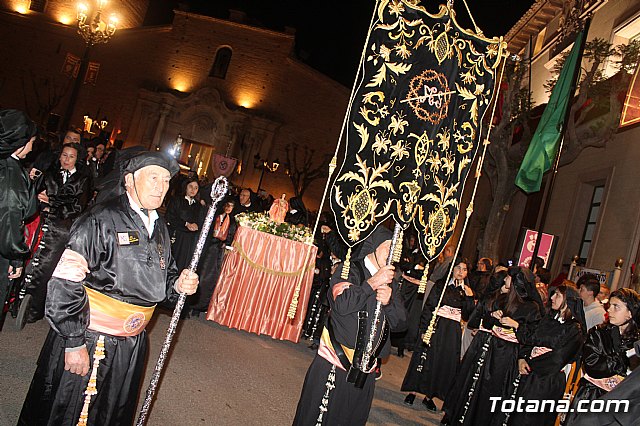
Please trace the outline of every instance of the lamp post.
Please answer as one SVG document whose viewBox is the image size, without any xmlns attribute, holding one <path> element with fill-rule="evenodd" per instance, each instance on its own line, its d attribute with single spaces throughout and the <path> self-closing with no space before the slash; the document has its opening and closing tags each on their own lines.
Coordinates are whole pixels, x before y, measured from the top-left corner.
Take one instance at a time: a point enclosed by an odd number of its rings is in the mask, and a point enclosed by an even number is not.
<svg viewBox="0 0 640 426">
<path fill-rule="evenodd" d="M 117 18 L 113 13 L 107 22 L 102 20 L 103 10 L 108 0 L 97 0 L 97 9 L 92 19 L 88 23 L 88 8 L 83 2 L 78 5 L 77 12 L 78 34 L 80 34 L 85 41 L 86 45 L 77 76 L 76 76 L 66 111 L 63 117 L 62 126 L 63 130 L 68 128 L 74 110 L 78 95 L 88 67 L 90 50 L 94 45 L 107 43 L 115 33 L 117 28 Z"/>
<path fill-rule="evenodd" d="M 271 163 L 265 160 L 261 159 L 260 155 L 257 153 L 254 157 L 254 168 L 261 169 L 261 172 L 257 190 L 260 190 L 264 175 L 265 170 L 271 173 L 275 172 L 279 167 L 280 164 L 278 159 Z"/>
<path fill-rule="evenodd" d="M 100 132 L 104 131 L 108 125 L 108 119 L 105 117 L 102 118 L 102 120 L 94 119 L 88 115 L 84 115 L 83 120 L 84 125 L 83 129 L 83 133 L 86 132 L 90 134 L 94 134 L 91 130 L 93 126 L 99 127 Z"/>
</svg>

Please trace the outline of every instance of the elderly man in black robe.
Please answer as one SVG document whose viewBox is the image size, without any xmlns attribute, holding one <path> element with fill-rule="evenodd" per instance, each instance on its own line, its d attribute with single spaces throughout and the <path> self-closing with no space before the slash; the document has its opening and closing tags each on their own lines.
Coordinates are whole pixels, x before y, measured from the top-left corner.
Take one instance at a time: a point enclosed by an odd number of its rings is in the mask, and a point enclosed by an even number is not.
<svg viewBox="0 0 640 426">
<path fill-rule="evenodd" d="M 37 206 L 35 194 L 27 173 L 19 162 L 31 151 L 37 130 L 36 124 L 22 112 L 17 110 L 1 110 L 0 115 L 0 227 L 3 231 L 0 237 L 0 314 L 7 298 L 9 290 L 9 280 L 17 278 L 22 274 L 24 260 L 29 256 L 29 250 L 24 237 L 24 220 L 36 214 Z"/>
<path fill-rule="evenodd" d="M 358 253 L 353 256 L 347 279 L 341 278 L 343 265 L 333 275 L 330 283 L 331 289 L 328 297 L 331 310 L 330 317 L 321 337 L 317 353 L 307 373 L 294 420 L 294 425 L 366 425 L 373 399 L 375 386 L 375 374 L 371 374 L 376 366 L 376 358 L 385 358 L 390 352 L 389 330 L 402 330 L 406 322 L 406 314 L 402 299 L 397 290 L 398 285 L 394 278 L 394 265 L 386 265 L 391 245 L 392 232 L 379 225 L 370 236 L 362 242 Z M 362 365 L 362 355 L 372 328 L 375 309 L 378 301 L 382 304 L 380 320 L 375 329 L 375 339 L 369 365 Z"/>
<path fill-rule="evenodd" d="M 19 419 L 19 425 L 131 425 L 134 419 L 147 346 L 145 327 L 151 318 L 156 304 L 179 293 L 193 294 L 197 290 L 198 276 L 185 269 L 179 274 L 170 251 L 170 241 L 167 227 L 156 211 L 166 194 L 171 176 L 179 171 L 177 163 L 163 154 L 137 151 L 122 162 L 113 172 L 119 175 L 120 185 L 111 189 L 113 194 L 79 218 L 72 226 L 69 243 L 49 282 L 46 316 L 52 328 L 45 342 L 38 361 L 38 365 Z"/>
</svg>

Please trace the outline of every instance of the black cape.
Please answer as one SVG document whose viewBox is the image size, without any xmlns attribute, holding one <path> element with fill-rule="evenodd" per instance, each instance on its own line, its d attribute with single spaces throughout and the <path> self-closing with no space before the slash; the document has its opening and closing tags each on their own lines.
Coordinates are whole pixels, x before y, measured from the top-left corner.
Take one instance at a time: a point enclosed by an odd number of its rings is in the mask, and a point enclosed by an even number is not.
<svg viewBox="0 0 640 426">
<path fill-rule="evenodd" d="M 437 316 L 435 330 L 428 348 L 420 338 L 417 342 L 401 388 L 404 392 L 417 392 L 425 395 L 430 398 L 436 397 L 441 399 L 445 397 L 454 380 L 459 369 L 462 333 L 460 323 L 451 319 Z M 444 294 L 441 305 L 461 309 L 463 319 L 467 320 L 474 307 L 474 297 L 466 295 L 463 288 L 450 285 L 444 286 L 444 280 L 439 280 L 434 286 L 430 292 L 423 309 L 420 324 L 419 337 L 426 332 L 433 316 L 441 294 L 444 287 Z"/>
<path fill-rule="evenodd" d="M 294 419 L 294 425 L 316 425 L 328 381 L 332 380 L 335 385 L 328 398 L 328 409 L 322 416 L 322 425 L 335 425 L 339 424 L 362 425 L 366 423 L 373 398 L 375 383 L 374 374 L 368 374 L 363 388 L 356 388 L 353 384 L 346 381 L 346 371 L 333 365 L 317 354 L 307 373 Z M 331 289 L 328 295 L 331 312 L 329 319 L 333 327 L 337 342 L 349 348 L 354 348 L 358 329 L 358 313 L 365 310 L 368 314 L 365 334 L 368 338 L 372 326 L 376 302 L 376 293 L 367 282 L 372 275 L 364 265 L 364 258 L 385 241 L 391 239 L 391 231 L 380 226 L 361 244 L 350 265 L 349 275 L 346 280 L 341 278 L 342 268 L 338 268 L 332 277 L 330 283 Z M 392 296 L 389 304 L 382 307 L 380 321 L 376 331 L 376 336 L 381 336 L 383 323 L 387 323 L 391 330 L 405 328 L 406 314 L 400 297 L 397 293 L 397 282 L 391 282 Z M 379 357 L 383 358 L 390 353 L 390 342 L 387 338 L 381 345 Z M 338 291 L 345 282 L 351 284 L 338 295 Z"/>
</svg>

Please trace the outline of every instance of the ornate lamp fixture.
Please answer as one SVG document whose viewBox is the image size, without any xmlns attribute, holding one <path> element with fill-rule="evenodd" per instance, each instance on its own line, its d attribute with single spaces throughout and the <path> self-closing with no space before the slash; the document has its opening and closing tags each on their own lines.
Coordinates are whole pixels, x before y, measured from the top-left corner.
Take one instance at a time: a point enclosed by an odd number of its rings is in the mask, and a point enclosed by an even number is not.
<svg viewBox="0 0 640 426">
<path fill-rule="evenodd" d="M 88 13 L 89 9 L 87 5 L 83 3 L 78 4 L 77 11 L 78 34 L 80 34 L 86 43 L 84 54 L 80 62 L 79 70 L 73 86 L 65 114 L 62 123 L 63 130 L 68 127 L 75 108 L 78 95 L 86 74 L 89 62 L 89 57 L 91 49 L 94 45 L 107 43 L 115 33 L 117 28 L 117 19 L 114 13 L 106 23 L 102 19 L 103 10 L 108 0 L 98 0 L 97 5 L 97 10 L 90 20 Z"/>
<path fill-rule="evenodd" d="M 260 169 L 261 171 L 257 189 L 260 190 L 264 175 L 265 170 L 271 173 L 276 172 L 280 165 L 278 158 L 270 164 L 267 160 L 263 160 L 260 156 L 258 152 L 254 157 L 254 169 Z"/>
<path fill-rule="evenodd" d="M 94 119 L 90 116 L 88 114 L 84 116 L 84 131 L 91 133 L 92 126 L 95 126 L 101 130 L 99 131 L 104 131 L 108 125 L 108 121 L 107 117 L 103 117 L 102 120 Z"/>
<path fill-rule="evenodd" d="M 84 39 L 88 46 L 105 43 L 107 43 L 115 33 L 117 28 L 117 17 L 113 13 L 107 22 L 102 21 L 102 12 L 108 0 L 99 0 L 97 11 L 89 23 L 87 23 L 88 19 L 88 8 L 86 4 L 82 3 L 78 4 L 77 11 L 78 32 Z"/>
<path fill-rule="evenodd" d="M 263 166 L 269 170 L 271 172 L 275 172 L 278 168 L 280 164 L 279 163 L 278 159 L 277 159 L 271 164 L 270 164 L 266 161 L 264 161 Z"/>
</svg>

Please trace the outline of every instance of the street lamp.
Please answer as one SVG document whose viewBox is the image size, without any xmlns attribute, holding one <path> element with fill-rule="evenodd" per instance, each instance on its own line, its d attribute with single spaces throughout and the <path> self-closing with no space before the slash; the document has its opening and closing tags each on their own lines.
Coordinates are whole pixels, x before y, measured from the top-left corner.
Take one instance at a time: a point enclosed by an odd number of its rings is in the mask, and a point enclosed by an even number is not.
<svg viewBox="0 0 640 426">
<path fill-rule="evenodd" d="M 87 114 L 88 115 L 84 115 L 83 119 L 85 127 L 85 131 L 91 133 L 91 127 L 94 126 L 98 127 L 101 130 L 105 130 L 108 125 L 108 121 L 107 117 L 103 117 L 102 120 L 93 119 L 92 117 Z"/>
<path fill-rule="evenodd" d="M 88 67 L 89 59 L 89 54 L 92 46 L 107 43 L 115 33 L 117 28 L 117 17 L 113 13 L 106 22 L 102 20 L 102 17 L 107 0 L 98 0 L 96 10 L 93 18 L 89 19 L 89 7 L 83 3 L 78 4 L 77 13 L 78 34 L 80 34 L 86 43 L 84 54 L 80 62 L 80 67 L 74 83 L 67 108 L 63 118 L 62 126 L 65 130 L 69 125 L 74 110 L 78 95 Z"/>
<path fill-rule="evenodd" d="M 261 158 L 258 152 L 254 157 L 254 168 L 262 170 L 261 171 L 260 177 L 258 185 L 258 191 L 260 190 L 264 175 L 265 170 L 271 173 L 275 172 L 279 168 L 280 164 L 278 159 L 277 159 L 271 163 L 265 160 L 261 159 Z"/>
</svg>

